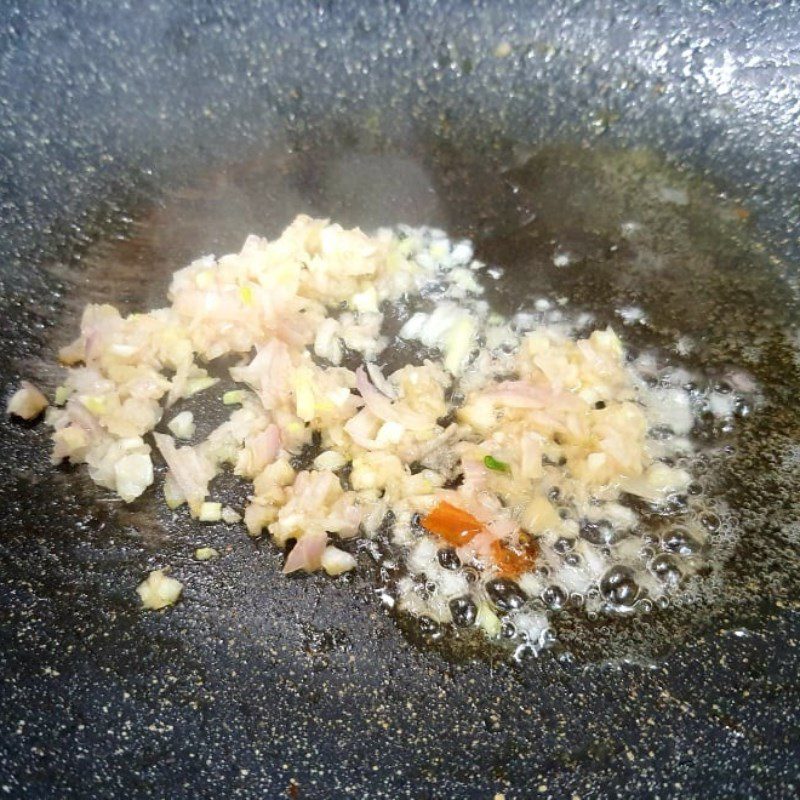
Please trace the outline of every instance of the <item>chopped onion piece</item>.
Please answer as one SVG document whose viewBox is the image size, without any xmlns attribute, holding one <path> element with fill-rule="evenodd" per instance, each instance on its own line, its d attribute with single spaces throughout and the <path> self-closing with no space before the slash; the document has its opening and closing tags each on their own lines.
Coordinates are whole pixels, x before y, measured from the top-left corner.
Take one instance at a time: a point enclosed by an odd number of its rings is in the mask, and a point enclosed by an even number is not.
<svg viewBox="0 0 800 800">
<path fill-rule="evenodd" d="M 476 328 L 474 323 L 468 318 L 463 318 L 448 332 L 445 341 L 445 366 L 452 374 L 457 375 L 461 373 L 466 359 L 473 347 Z"/>
<path fill-rule="evenodd" d="M 200 522 L 216 522 L 222 520 L 222 505 L 218 502 L 203 502 L 200 507 L 198 518 Z"/>
<path fill-rule="evenodd" d="M 310 370 L 306 368 L 301 368 L 296 371 L 294 378 L 294 387 L 296 402 L 296 413 L 299 418 L 305 422 L 309 422 L 315 417 L 315 398 Z"/>
<path fill-rule="evenodd" d="M 283 570 L 285 574 L 300 570 L 312 572 L 320 568 L 328 537 L 325 532 L 313 533 L 305 533 L 299 538 L 287 557 Z"/>
<path fill-rule="evenodd" d="M 175 437 L 181 439 L 191 439 L 195 432 L 196 427 L 194 421 L 192 412 L 188 411 L 183 411 L 175 416 L 167 425 L 168 429 L 172 432 Z"/>
<path fill-rule="evenodd" d="M 193 513 L 198 510 L 208 491 L 208 483 L 214 475 L 213 466 L 199 452 L 196 448 L 190 447 L 176 448 L 172 438 L 163 434 L 154 433 L 153 436 L 158 448 L 165 460 L 175 481 L 183 496 L 184 500 L 188 502 Z"/>
<path fill-rule="evenodd" d="M 319 454 L 314 461 L 314 465 L 316 469 L 334 471 L 343 467 L 348 463 L 348 459 L 340 452 L 333 450 L 328 450 Z"/>
<path fill-rule="evenodd" d="M 21 388 L 17 390 L 7 403 L 7 414 L 17 416 L 27 420 L 31 420 L 39 416 L 48 405 L 48 401 L 42 392 L 33 384 L 27 381 L 21 381 Z"/>
<path fill-rule="evenodd" d="M 152 484 L 154 476 L 152 462 L 148 454 L 140 453 L 133 453 L 120 458 L 114 465 L 114 470 L 116 489 L 117 494 L 126 502 L 131 502 L 142 494 L 148 486 Z"/>
<path fill-rule="evenodd" d="M 158 610 L 173 605 L 181 595 L 184 585 L 179 581 L 166 575 L 164 570 L 155 570 L 150 572 L 146 580 L 141 583 L 136 590 L 140 597 L 144 608 L 150 610 Z"/>
<path fill-rule="evenodd" d="M 349 553 L 333 546 L 327 546 L 324 551 L 321 558 L 321 565 L 327 574 L 332 576 L 336 576 L 352 569 L 356 566 L 356 559 Z"/>
<path fill-rule="evenodd" d="M 241 521 L 242 517 L 238 512 L 228 506 L 222 507 L 221 516 L 222 521 L 228 524 L 235 524 Z"/>
<path fill-rule="evenodd" d="M 483 629 L 487 636 L 491 638 L 497 637 L 500 633 L 502 625 L 500 619 L 491 608 L 489 604 L 484 602 L 479 604 L 475 621 L 478 626 Z"/>
<path fill-rule="evenodd" d="M 196 549 L 194 552 L 194 558 L 199 561 L 207 561 L 219 557 L 219 552 L 215 548 L 209 547 L 202 547 Z"/>
<path fill-rule="evenodd" d="M 377 389 L 392 400 L 397 399 L 397 393 L 395 389 L 383 375 L 379 366 L 373 362 L 368 362 L 366 368 L 369 376 Z"/>
<path fill-rule="evenodd" d="M 184 397 L 189 397 L 197 393 L 213 386 L 218 383 L 218 379 L 209 377 L 200 377 L 188 380 L 183 394 Z"/>
<path fill-rule="evenodd" d="M 245 391 L 241 390 L 231 390 L 223 393 L 222 400 L 223 404 L 228 405 L 234 405 L 243 403 L 246 395 Z"/>
<path fill-rule="evenodd" d="M 370 287 L 361 292 L 353 295 L 351 301 L 353 307 L 360 313 L 374 313 L 378 311 L 377 295 L 374 287 Z"/>
<path fill-rule="evenodd" d="M 65 386 L 58 386 L 55 392 L 54 405 L 59 406 L 63 406 L 67 401 L 72 393 L 71 389 Z"/>
<path fill-rule="evenodd" d="M 389 398 L 379 392 L 369 381 L 363 367 L 359 367 L 356 371 L 356 385 L 367 407 L 378 418 L 388 422 L 396 422 L 412 430 L 428 430 L 434 424 L 419 413 L 393 405 Z"/>
</svg>

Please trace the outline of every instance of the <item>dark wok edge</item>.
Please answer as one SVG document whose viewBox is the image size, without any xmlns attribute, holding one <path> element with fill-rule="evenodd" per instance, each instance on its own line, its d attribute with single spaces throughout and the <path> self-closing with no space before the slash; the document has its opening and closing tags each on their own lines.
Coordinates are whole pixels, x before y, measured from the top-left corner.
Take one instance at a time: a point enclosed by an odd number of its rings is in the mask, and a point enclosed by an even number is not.
<svg viewBox="0 0 800 800">
<path fill-rule="evenodd" d="M 128 614 L 131 585 L 107 585 L 108 536 L 120 545 L 114 570 L 141 570 L 138 551 L 114 521 L 86 508 L 87 486 L 53 499 L 41 460 L 33 464 L 31 486 L 16 479 L 0 488 L 7 541 L 2 547 L 0 781 L 13 796 L 135 797 L 140 796 L 280 796 L 296 777 L 303 796 L 448 797 L 609 795 L 622 788 L 631 796 L 790 796 L 798 775 L 797 618 L 790 604 L 752 617 L 753 636 L 741 639 L 715 619 L 675 656 L 653 667 L 625 664 L 582 670 L 550 660 L 524 671 L 504 664 L 446 664 L 435 654 L 412 651 L 375 619 L 366 583 L 322 591 L 299 581 L 280 592 L 271 581 L 276 555 L 257 553 L 264 572 L 254 575 L 250 545 L 238 545 L 226 585 L 235 585 L 243 609 L 221 636 L 209 587 L 203 614 L 137 621 Z M 555 8 L 546 3 L 242 4 L 195 3 L 179 5 L 7 4 L 0 11 L 0 334 L 5 362 L 4 392 L 49 341 L 48 326 L 64 308 L 63 291 L 75 281 L 49 266 L 80 254 L 88 237 L 124 224 L 122 210 L 183 181 L 218 152 L 236 153 L 261 141 L 300 137 L 321 118 L 362 130 L 389 130 L 400 150 L 434 119 L 490 142 L 496 133 L 533 143 L 560 139 L 650 144 L 746 197 L 762 235 L 777 256 L 797 261 L 800 214 L 795 198 L 800 169 L 795 60 L 800 20 L 796 7 L 741 3 L 718 7 L 589 2 Z M 4 426 L 0 446 L 8 464 L 41 457 L 43 434 Z M 325 634 L 343 628 L 337 612 L 354 593 L 364 598 L 341 642 Z M 37 510 L 54 524 L 24 537 Z M 266 617 L 251 599 L 272 592 L 276 598 Z M 316 608 L 313 624 L 301 621 L 298 608 Z M 506 40 L 512 54 L 500 59 L 493 48 Z"/>
</svg>

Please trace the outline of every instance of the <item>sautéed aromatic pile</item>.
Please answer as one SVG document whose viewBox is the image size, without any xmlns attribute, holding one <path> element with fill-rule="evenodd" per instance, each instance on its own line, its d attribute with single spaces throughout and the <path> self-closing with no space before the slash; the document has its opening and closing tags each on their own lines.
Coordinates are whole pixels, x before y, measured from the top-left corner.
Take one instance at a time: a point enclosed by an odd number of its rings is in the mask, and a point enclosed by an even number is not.
<svg viewBox="0 0 800 800">
<path fill-rule="evenodd" d="M 371 235 L 300 215 L 274 242 L 250 235 L 238 254 L 203 257 L 173 275 L 167 307 L 123 317 L 112 305 L 87 305 L 78 338 L 59 353 L 68 371 L 45 415 L 53 431 L 53 462 L 84 463 L 93 481 L 131 503 L 154 483 L 153 457 L 159 454 L 169 468 L 162 489 L 168 507 L 204 523 L 242 524 L 252 537 L 268 536 L 286 552 L 284 571 L 340 575 L 357 567 L 355 540 L 381 540 L 381 596 L 387 605 L 416 618 L 428 636 L 469 629 L 537 651 L 549 641 L 548 614 L 570 603 L 594 612 L 629 614 L 675 595 L 704 568 L 710 543 L 698 509 L 724 519 L 725 511 L 693 480 L 694 425 L 701 414 L 732 420 L 737 402 L 755 391 L 745 373 L 732 374 L 726 392 L 704 387 L 702 377 L 670 364 L 652 349 L 630 356 L 613 328 L 595 328 L 591 315 L 568 307 L 565 298 L 541 297 L 526 313 L 499 315 L 482 296 L 495 270 L 475 259 L 470 241 L 451 241 L 442 230 L 401 226 Z M 223 360 L 238 388 L 221 393 L 218 401 L 231 408 L 229 419 L 200 441 L 195 420 L 180 403 L 197 392 L 215 392 L 217 366 Z M 138 589 L 144 607 L 155 609 L 173 604 L 182 592 L 180 577 L 158 569 Z M 246 505 L 236 509 L 215 500 L 214 479 L 225 469 L 253 484 Z M 9 402 L 9 412 L 31 420 L 49 405 L 41 391 L 26 381 Z M 401 369 L 383 370 L 384 354 L 401 347 L 412 356 Z M 194 556 L 209 561 L 219 553 L 203 547 Z M 620 309 L 622 318 L 635 319 L 638 309 Z"/>
</svg>

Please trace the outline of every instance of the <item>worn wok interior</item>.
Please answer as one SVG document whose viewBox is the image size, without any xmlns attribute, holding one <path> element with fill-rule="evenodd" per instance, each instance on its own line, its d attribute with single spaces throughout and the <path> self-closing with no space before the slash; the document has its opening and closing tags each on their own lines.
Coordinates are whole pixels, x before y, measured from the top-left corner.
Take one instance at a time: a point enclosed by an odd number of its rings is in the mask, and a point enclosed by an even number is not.
<svg viewBox="0 0 800 800">
<path fill-rule="evenodd" d="M 800 363 L 797 358 L 800 146 L 797 9 L 779 4 L 442 2 L 434 3 L 57 3 L 5 3 L 0 10 L 0 323 L 3 398 L 25 376 L 51 390 L 59 383 L 53 354 L 72 337 L 83 304 L 101 300 L 133 312 L 161 304 L 171 272 L 203 253 L 236 250 L 248 232 L 274 236 L 300 211 L 371 229 L 386 223 L 434 224 L 476 242 L 478 256 L 507 270 L 490 299 L 506 314 L 550 293 L 615 324 L 614 308 L 633 303 L 645 310 L 650 325 L 621 331 L 630 347 L 668 346 L 683 334 L 701 342 L 690 361 L 713 376 L 736 364 L 757 378 L 764 399 L 726 434 L 727 451 L 707 461 L 704 477 L 733 510 L 739 537 L 716 560 L 694 602 L 626 619 L 594 619 L 569 609 L 554 621 L 558 645 L 518 664 L 500 649 L 427 642 L 375 594 L 377 567 L 365 550 L 354 575 L 334 581 L 321 575 L 283 578 L 278 548 L 223 525 L 202 527 L 167 510 L 155 489 L 127 507 L 92 485 L 82 468 L 50 466 L 46 426 L 7 420 L 0 428 L 0 788 L 9 797 L 148 797 L 433 798 L 794 796 L 798 780 L 798 527 Z M 133 590 L 149 570 L 169 564 L 187 586 L 181 603 L 164 613 L 142 613 Z M 620 224 L 634 217 L 645 225 L 648 238 L 634 246 L 620 237 Z M 577 256 L 569 271 L 552 269 L 552 253 L 560 245 Z M 224 553 L 212 566 L 194 561 L 193 548 L 208 544 Z M 211 427 L 216 409 L 199 395 L 193 406 Z M 242 487 L 221 480 L 222 491 L 234 504 Z"/>
</svg>

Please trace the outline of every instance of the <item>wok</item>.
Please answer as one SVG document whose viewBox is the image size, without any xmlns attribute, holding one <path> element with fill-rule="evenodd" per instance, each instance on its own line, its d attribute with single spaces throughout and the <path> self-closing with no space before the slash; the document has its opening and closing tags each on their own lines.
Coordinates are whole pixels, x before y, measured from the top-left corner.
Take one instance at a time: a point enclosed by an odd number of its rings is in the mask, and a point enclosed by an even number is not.
<svg viewBox="0 0 800 800">
<path fill-rule="evenodd" d="M 615 304 L 637 302 L 654 322 L 649 333 L 626 332 L 633 345 L 692 335 L 709 370 L 744 363 L 762 385 L 763 402 L 731 432 L 730 451 L 709 469 L 709 478 L 740 521 L 740 538 L 722 557 L 696 602 L 628 620 L 588 619 L 577 610 L 558 618 L 559 646 L 519 664 L 500 651 L 427 645 L 373 593 L 376 568 L 362 551 L 358 574 L 343 580 L 282 578 L 278 549 L 221 526 L 201 528 L 167 512 L 153 492 L 125 508 L 91 485 L 81 468 L 51 468 L 44 425 L 0 425 L 0 610 L 0 786 L 8 797 L 288 797 L 292 798 L 761 797 L 794 797 L 798 782 L 798 436 L 796 344 L 800 154 L 798 55 L 800 16 L 795 3 L 500 2 L 166 2 L 4 3 L 0 12 L 0 319 L 3 397 L 24 376 L 54 388 L 53 352 L 73 335 L 79 307 L 93 299 L 137 310 L 162 303 L 168 274 L 201 253 L 233 250 L 251 230 L 273 236 L 299 211 L 330 216 L 346 224 L 436 224 L 476 240 L 479 255 L 507 269 L 493 301 L 511 311 L 542 293 L 563 294 L 607 321 Z M 164 614 L 138 610 L 134 588 L 148 570 L 167 563 L 187 586 L 183 602 Z M 653 250 L 647 259 L 613 232 L 638 214 L 654 220 Z M 547 266 L 554 245 L 580 255 L 574 271 L 556 272 Z M 224 556 L 210 567 L 190 558 L 198 545 L 213 544 Z M 666 211 L 652 204 L 653 185 L 670 190 Z"/>
</svg>

